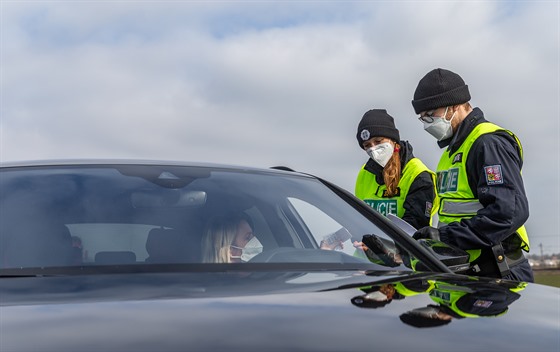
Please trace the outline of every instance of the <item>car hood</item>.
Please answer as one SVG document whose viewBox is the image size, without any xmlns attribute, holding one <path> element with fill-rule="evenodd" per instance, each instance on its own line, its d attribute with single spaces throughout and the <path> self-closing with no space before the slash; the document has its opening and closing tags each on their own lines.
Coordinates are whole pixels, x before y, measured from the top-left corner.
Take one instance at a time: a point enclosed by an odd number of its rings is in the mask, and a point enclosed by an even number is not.
<svg viewBox="0 0 560 352">
<path fill-rule="evenodd" d="M 560 347 L 559 305 L 560 289 L 532 284 L 526 285 L 447 274 L 375 273 L 359 272 L 298 272 L 284 273 L 275 272 L 155 274 L 127 274 L 96 276 L 42 277 L 13 277 L 0 281 L 0 346 L 3 351 L 215 351 L 221 350 L 260 351 L 360 351 L 368 350 L 417 351 L 470 351 L 493 350 L 524 351 L 537 349 L 541 351 L 558 351 Z M 487 308 L 500 302 L 506 306 L 487 317 L 467 312 L 455 313 L 449 323 L 435 327 L 416 327 L 404 322 L 401 315 L 417 308 L 437 305 L 438 296 L 471 294 L 478 291 L 477 287 L 485 287 L 500 297 L 487 299 L 480 295 L 472 300 L 472 306 Z M 367 295 L 381 285 L 400 285 L 409 283 L 440 284 L 439 292 L 403 289 L 399 298 L 382 305 L 367 305 Z"/>
</svg>

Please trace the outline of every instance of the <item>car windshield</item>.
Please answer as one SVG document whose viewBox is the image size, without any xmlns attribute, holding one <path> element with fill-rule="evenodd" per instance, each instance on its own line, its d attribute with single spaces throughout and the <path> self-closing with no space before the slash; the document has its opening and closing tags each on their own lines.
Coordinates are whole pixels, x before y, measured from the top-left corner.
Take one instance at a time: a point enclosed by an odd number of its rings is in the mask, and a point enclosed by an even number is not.
<svg viewBox="0 0 560 352">
<path fill-rule="evenodd" d="M 325 263 L 352 264 L 361 263 L 405 271 L 411 270 L 398 256 L 353 246 L 367 235 L 377 243 L 388 243 L 389 252 L 395 248 L 394 240 L 366 216 L 316 178 L 291 172 L 203 166 L 119 165 L 73 165 L 57 166 L 3 167 L 0 176 L 0 269 L 105 266 L 110 265 L 203 264 L 236 262 L 275 263 Z M 242 214 L 246 222 L 245 238 L 227 238 L 227 227 L 217 227 L 212 223 L 231 214 Z M 207 238 L 214 229 L 212 240 Z"/>
</svg>

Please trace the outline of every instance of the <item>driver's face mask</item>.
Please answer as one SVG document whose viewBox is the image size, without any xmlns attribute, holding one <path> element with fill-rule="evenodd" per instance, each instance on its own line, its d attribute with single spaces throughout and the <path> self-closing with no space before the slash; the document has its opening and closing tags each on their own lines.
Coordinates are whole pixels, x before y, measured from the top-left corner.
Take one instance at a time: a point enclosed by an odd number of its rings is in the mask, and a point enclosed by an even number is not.
<svg viewBox="0 0 560 352">
<path fill-rule="evenodd" d="M 242 254 L 239 256 L 231 256 L 232 259 L 240 259 L 244 262 L 247 262 L 254 257 L 259 254 L 263 252 L 263 247 L 261 243 L 258 238 L 254 236 L 247 243 L 243 248 L 232 245 L 230 247 L 241 250 Z"/>
</svg>

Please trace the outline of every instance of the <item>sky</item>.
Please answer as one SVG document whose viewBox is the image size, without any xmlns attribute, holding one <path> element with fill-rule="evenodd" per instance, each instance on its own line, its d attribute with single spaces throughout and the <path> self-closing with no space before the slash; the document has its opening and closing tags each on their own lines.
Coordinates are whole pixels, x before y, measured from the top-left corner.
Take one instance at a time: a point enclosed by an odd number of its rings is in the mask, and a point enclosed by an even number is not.
<svg viewBox="0 0 560 352">
<path fill-rule="evenodd" d="M 198 161 L 260 167 L 285 166 L 322 177 L 352 192 L 358 171 L 368 157 L 356 141 L 357 125 L 364 113 L 371 108 L 386 109 L 394 118 L 402 139 L 412 143 L 415 155 L 435 170 L 442 151 L 418 121 L 410 102 L 419 80 L 433 68 L 444 68 L 459 73 L 469 87 L 472 105 L 481 108 L 487 119 L 514 132 L 522 141 L 525 157 L 523 174 L 531 212 L 527 225 L 534 254 L 560 253 L 560 1 L 200 1 L 0 1 L 0 161 L 76 158 L 123 158 Z"/>
</svg>

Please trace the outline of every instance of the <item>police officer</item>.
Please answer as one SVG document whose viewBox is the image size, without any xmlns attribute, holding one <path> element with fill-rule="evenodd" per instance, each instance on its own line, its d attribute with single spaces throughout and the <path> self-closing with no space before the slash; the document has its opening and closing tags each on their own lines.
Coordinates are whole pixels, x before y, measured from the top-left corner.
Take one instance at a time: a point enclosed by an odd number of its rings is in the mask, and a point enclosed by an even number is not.
<svg viewBox="0 0 560 352">
<path fill-rule="evenodd" d="M 432 218 L 436 211 L 434 204 L 436 204 L 435 173 L 427 168 L 420 159 L 414 157 L 412 146 L 406 141 L 401 141 L 398 129 L 395 127 L 394 120 L 384 109 L 373 109 L 366 112 L 359 123 L 356 136 L 359 145 L 369 156 L 368 161 L 363 165 L 358 174 L 355 187 L 355 195 L 383 214 L 391 213 L 405 220 L 417 229 L 430 225 Z"/>
<path fill-rule="evenodd" d="M 433 238 L 457 246 L 470 253 L 471 274 L 529 282 L 533 282 L 533 272 L 522 251 L 529 251 L 529 240 L 524 225 L 529 215 L 528 202 L 525 192 L 521 172 L 523 161 L 523 151 L 520 141 L 513 133 L 486 120 L 482 111 L 469 103 L 471 98 L 468 87 L 459 75 L 446 69 L 437 68 L 427 73 L 420 81 L 414 93 L 412 104 L 425 130 L 435 138 L 440 148 L 446 148 L 441 157 L 437 169 L 437 187 L 440 199 L 438 229 L 426 226 L 415 233 L 414 238 Z"/>
</svg>

